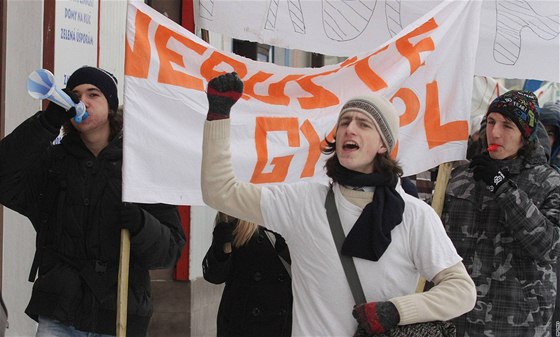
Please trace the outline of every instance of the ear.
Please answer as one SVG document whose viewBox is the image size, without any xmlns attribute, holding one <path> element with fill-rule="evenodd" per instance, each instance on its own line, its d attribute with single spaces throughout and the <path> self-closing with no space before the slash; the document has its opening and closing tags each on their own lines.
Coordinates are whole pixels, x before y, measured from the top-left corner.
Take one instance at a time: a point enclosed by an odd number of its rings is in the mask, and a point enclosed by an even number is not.
<svg viewBox="0 0 560 337">
<path fill-rule="evenodd" d="M 387 152 L 387 150 L 386 146 L 382 145 L 381 146 L 378 150 L 377 153 L 379 154 L 383 154 Z"/>
</svg>

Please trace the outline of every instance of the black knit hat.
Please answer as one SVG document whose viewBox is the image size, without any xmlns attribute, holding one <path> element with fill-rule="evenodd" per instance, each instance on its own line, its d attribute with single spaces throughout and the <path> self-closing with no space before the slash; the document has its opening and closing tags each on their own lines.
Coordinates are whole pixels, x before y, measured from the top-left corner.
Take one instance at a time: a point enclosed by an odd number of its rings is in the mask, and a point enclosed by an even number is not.
<svg viewBox="0 0 560 337">
<path fill-rule="evenodd" d="M 117 111 L 118 105 L 117 80 L 112 74 L 100 68 L 85 66 L 76 70 L 69 78 L 67 82 L 67 89 L 72 90 L 77 86 L 83 84 L 90 84 L 95 86 L 103 93 L 107 100 L 110 110 Z"/>
</svg>

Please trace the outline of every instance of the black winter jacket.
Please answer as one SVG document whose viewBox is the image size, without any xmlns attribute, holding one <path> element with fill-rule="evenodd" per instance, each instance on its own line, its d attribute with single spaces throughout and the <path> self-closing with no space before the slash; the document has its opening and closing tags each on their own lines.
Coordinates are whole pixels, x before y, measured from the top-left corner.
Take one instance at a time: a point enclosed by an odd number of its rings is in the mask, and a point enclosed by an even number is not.
<svg viewBox="0 0 560 337">
<path fill-rule="evenodd" d="M 34 263 L 38 268 L 38 277 L 34 283 L 32 294 L 26 313 L 36 321 L 39 315 L 54 319 L 83 331 L 115 335 L 120 234 L 120 216 L 122 176 L 122 136 L 117 136 L 96 158 L 87 148 L 78 136 L 71 134 L 64 137 L 59 145 L 51 145 L 58 133 L 42 121 L 40 112 L 24 122 L 0 142 L 0 203 L 29 218 L 37 232 L 37 248 Z M 176 207 L 162 204 L 142 205 L 142 223 L 140 231 L 131 238 L 131 250 L 129 278 L 127 336 L 145 336 L 153 310 L 149 269 L 172 267 L 176 262 L 186 241 Z M 31 280 L 35 278 L 36 273 L 32 271 Z"/>
<path fill-rule="evenodd" d="M 280 259 L 279 255 L 283 256 L 286 262 L 290 263 L 289 251 L 283 237 L 263 227 L 259 227 L 259 231 L 242 247 L 234 248 L 231 254 L 223 261 L 218 260 L 214 253 L 214 246 L 210 247 L 203 261 L 203 275 L 206 280 L 215 284 L 220 284 L 226 282 L 219 308 L 217 320 L 217 337 L 263 337 L 291 337 L 292 315 L 292 302 L 291 279 Z M 274 248 L 264 231 L 274 234 L 276 239 Z"/>
</svg>

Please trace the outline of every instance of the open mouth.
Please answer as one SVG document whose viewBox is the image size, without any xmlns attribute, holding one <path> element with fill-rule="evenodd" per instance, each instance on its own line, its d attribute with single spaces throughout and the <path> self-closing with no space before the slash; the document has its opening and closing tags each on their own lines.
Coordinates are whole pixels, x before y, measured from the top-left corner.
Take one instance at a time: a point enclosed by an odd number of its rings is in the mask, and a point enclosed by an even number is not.
<svg viewBox="0 0 560 337">
<path fill-rule="evenodd" d="M 352 141 L 348 141 L 343 144 L 343 149 L 346 150 L 355 150 L 359 149 L 359 145 L 356 143 Z"/>
</svg>

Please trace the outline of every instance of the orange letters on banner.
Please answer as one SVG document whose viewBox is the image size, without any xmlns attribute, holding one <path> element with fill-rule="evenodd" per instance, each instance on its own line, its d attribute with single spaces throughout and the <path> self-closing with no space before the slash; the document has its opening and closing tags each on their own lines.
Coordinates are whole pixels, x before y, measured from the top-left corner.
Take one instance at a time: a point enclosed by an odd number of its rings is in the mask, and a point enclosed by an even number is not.
<svg viewBox="0 0 560 337">
<path fill-rule="evenodd" d="M 399 123 L 401 127 L 405 126 L 411 123 L 417 118 L 420 108 L 420 101 L 416 95 L 411 89 L 407 88 L 400 88 L 389 101 L 393 102 L 395 98 L 400 98 L 403 102 L 405 106 L 405 112 L 400 117 Z"/>
<path fill-rule="evenodd" d="M 317 133 L 310 122 L 306 119 L 300 129 L 309 143 L 309 150 L 307 158 L 302 172 L 300 177 L 303 178 L 308 177 L 312 177 L 315 173 L 315 167 L 319 159 L 321 154 L 320 139 Z"/>
<path fill-rule="evenodd" d="M 254 88 L 257 83 L 260 83 L 265 81 L 273 75 L 272 74 L 260 71 L 248 79 L 243 81 L 244 83 L 244 93 L 249 96 L 253 97 L 265 103 L 270 104 L 281 105 L 286 106 L 290 103 L 290 98 L 285 94 L 284 89 L 287 83 L 287 82 L 295 80 L 303 76 L 304 75 L 289 75 L 284 78 L 279 82 L 270 84 L 268 90 L 269 95 L 260 95 L 256 94 Z"/>
<path fill-rule="evenodd" d="M 208 59 L 205 60 L 200 67 L 201 76 L 208 81 L 222 74 L 226 73 L 226 71 L 218 71 L 214 68 L 223 63 L 230 65 L 240 78 L 246 77 L 247 73 L 247 66 L 242 62 L 236 60 L 224 54 L 216 52 L 213 52 Z"/>
<path fill-rule="evenodd" d="M 334 142 L 334 138 L 336 133 L 336 125 L 335 125 L 324 139 L 321 141 L 320 146 L 320 150 L 323 151 L 327 146 L 327 141 L 331 143 Z"/>
<path fill-rule="evenodd" d="M 186 47 L 201 55 L 207 50 L 207 47 L 201 45 L 186 37 L 174 32 L 163 26 L 159 26 L 156 31 L 155 36 L 155 42 L 160 62 L 160 66 L 158 80 L 161 83 L 175 85 L 191 89 L 203 91 L 204 87 L 203 83 L 201 79 L 187 74 L 183 72 L 173 69 L 172 63 L 185 68 L 183 60 L 184 56 L 168 48 L 168 44 L 174 39 Z"/>
<path fill-rule="evenodd" d="M 148 75 L 151 53 L 150 43 L 148 39 L 148 28 L 152 18 L 140 11 L 136 11 L 135 21 L 134 50 L 131 47 L 127 39 L 125 45 L 125 75 L 140 78 L 147 78 Z"/>
<path fill-rule="evenodd" d="M 386 82 L 370 67 L 369 63 L 369 59 L 374 56 L 387 49 L 389 47 L 385 45 L 385 47 L 379 50 L 365 58 L 360 60 L 355 63 L 355 70 L 357 75 L 363 83 L 367 85 L 371 91 L 375 92 L 384 88 L 387 87 Z"/>
<path fill-rule="evenodd" d="M 259 71 L 248 79 L 243 80 L 243 93 L 249 96 L 254 97 L 257 99 L 270 104 L 272 103 L 273 99 L 269 96 L 260 95 L 256 94 L 254 89 L 256 84 L 261 83 L 265 81 L 274 74 L 263 72 L 264 71 Z M 289 103 L 289 99 L 287 96 L 286 98 Z"/>
<path fill-rule="evenodd" d="M 301 108 L 306 109 L 324 108 L 335 105 L 339 104 L 339 100 L 337 96 L 330 91 L 321 86 L 315 84 L 312 80 L 313 78 L 330 74 L 338 71 L 338 69 L 318 74 L 304 77 L 296 81 L 304 90 L 313 95 L 312 97 L 304 97 L 298 98 Z"/>
<path fill-rule="evenodd" d="M 346 67 L 352 64 L 357 60 L 357 56 L 352 56 L 354 57 L 350 57 L 343 61 L 340 66 L 341 68 Z"/>
<path fill-rule="evenodd" d="M 421 40 L 415 45 L 409 42 L 409 39 L 437 28 L 438 26 L 433 18 L 420 26 L 396 41 L 396 45 L 397 49 L 402 55 L 408 59 L 410 66 L 410 74 L 414 73 L 423 63 L 420 58 L 420 53 L 433 50 L 435 49 L 434 43 L 430 36 Z"/>
<path fill-rule="evenodd" d="M 263 173 L 268 160 L 267 136 L 268 132 L 281 131 L 286 131 L 288 138 L 288 146 L 293 147 L 300 147 L 300 142 L 298 128 L 298 119 L 294 117 L 284 118 L 276 118 L 256 117 L 255 143 L 257 155 L 257 162 L 250 182 L 255 183 L 280 182 L 284 181 L 287 175 L 290 163 L 294 155 L 273 158 L 270 164 L 275 166 L 270 173 Z"/>
<path fill-rule="evenodd" d="M 288 82 L 296 80 L 304 75 L 300 74 L 291 74 L 293 75 L 288 75 L 278 82 L 271 84 L 269 88 L 269 92 L 271 96 L 275 99 L 275 104 L 282 105 L 289 105 L 290 99 L 285 93 L 285 87 Z"/>
<path fill-rule="evenodd" d="M 433 148 L 452 141 L 463 141 L 468 139 L 468 121 L 455 121 L 440 125 L 439 93 L 438 88 L 437 81 L 434 81 L 426 85 L 426 109 L 424 119 L 424 125 L 429 149 Z"/>
</svg>

